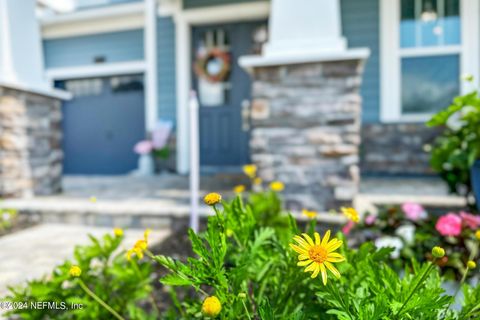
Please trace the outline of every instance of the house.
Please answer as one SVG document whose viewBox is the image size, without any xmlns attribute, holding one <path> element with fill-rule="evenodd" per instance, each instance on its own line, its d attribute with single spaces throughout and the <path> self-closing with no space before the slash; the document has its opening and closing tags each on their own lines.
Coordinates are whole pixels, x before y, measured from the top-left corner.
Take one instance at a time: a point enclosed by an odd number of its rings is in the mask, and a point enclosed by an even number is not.
<svg viewBox="0 0 480 320">
<path fill-rule="evenodd" d="M 187 99 L 190 88 L 206 91 L 222 91 L 220 101 L 210 101 L 223 106 L 219 108 L 203 107 L 200 112 L 201 165 L 205 170 L 222 171 L 249 162 L 248 131 L 245 124 L 246 110 L 250 97 L 249 78 L 237 63 L 238 57 L 259 52 L 266 39 L 271 5 L 270 1 L 236 0 L 78 0 L 74 10 L 66 13 L 46 14 L 41 18 L 44 58 L 47 77 L 73 94 L 75 98 L 64 105 L 65 173 L 123 173 L 135 167 L 135 155 L 128 153 L 135 142 L 144 138 L 146 132 L 154 128 L 158 118 L 173 121 L 175 126 L 176 171 L 183 173 L 188 172 Z M 368 47 L 371 53 L 366 63 L 361 90 L 362 100 L 362 168 L 364 173 L 379 174 L 428 174 L 428 158 L 423 149 L 436 133 L 424 128 L 423 122 L 434 112 L 448 105 L 454 96 L 469 89 L 459 78 L 464 72 L 477 76 L 479 72 L 479 3 L 474 0 L 340 0 L 339 12 L 342 32 L 349 48 Z M 210 86 L 198 81 L 194 69 L 198 53 L 211 47 L 219 48 L 232 56 L 228 79 L 221 80 L 224 86 Z M 104 156 L 94 159 L 79 156 L 93 153 Z"/>
</svg>

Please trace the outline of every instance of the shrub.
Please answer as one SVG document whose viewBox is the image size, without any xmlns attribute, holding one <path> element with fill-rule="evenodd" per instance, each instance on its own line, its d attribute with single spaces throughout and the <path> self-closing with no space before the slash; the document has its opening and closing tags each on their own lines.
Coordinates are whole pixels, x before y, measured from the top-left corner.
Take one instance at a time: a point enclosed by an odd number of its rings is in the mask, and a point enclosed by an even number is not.
<svg viewBox="0 0 480 320">
<path fill-rule="evenodd" d="M 431 165 L 434 170 L 439 173 L 448 185 L 451 191 L 467 197 L 472 193 L 470 174 L 470 169 L 475 161 L 480 158 L 480 98 L 476 90 L 468 94 L 456 97 L 453 101 L 452 105 L 433 116 L 427 125 L 431 127 L 444 127 L 443 133 L 436 139 L 431 152 Z"/>
<path fill-rule="evenodd" d="M 2 300 L 20 303 L 28 302 L 28 304 L 9 312 L 7 316 L 25 319 L 111 319 L 110 313 L 88 295 L 78 284 L 79 279 L 72 278 L 69 273 L 70 268 L 74 265 L 79 267 L 81 271 L 81 280 L 100 298 L 126 317 L 133 319 L 153 319 L 155 314 L 148 302 L 149 296 L 152 289 L 150 276 L 152 268 L 149 263 L 128 262 L 124 252 L 119 252 L 119 247 L 123 239 L 118 231 L 116 236 L 107 234 L 101 239 L 90 236 L 91 244 L 86 246 L 76 246 L 74 253 L 74 261 L 67 261 L 53 270 L 49 276 L 36 280 L 30 281 L 24 286 L 10 289 L 10 295 Z M 59 305 L 55 308 L 34 309 L 30 307 L 30 302 L 55 302 Z M 79 307 L 76 311 L 72 305 Z"/>
</svg>

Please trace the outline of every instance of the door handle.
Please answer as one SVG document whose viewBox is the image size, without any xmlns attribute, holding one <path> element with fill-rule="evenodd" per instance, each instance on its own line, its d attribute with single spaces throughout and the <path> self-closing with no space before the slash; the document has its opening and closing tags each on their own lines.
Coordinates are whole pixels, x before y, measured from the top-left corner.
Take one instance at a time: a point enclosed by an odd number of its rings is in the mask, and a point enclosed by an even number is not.
<svg viewBox="0 0 480 320">
<path fill-rule="evenodd" d="M 243 100 L 241 105 L 242 125 L 242 130 L 245 131 L 249 131 L 250 129 L 250 106 L 251 104 L 249 100 L 248 99 L 244 99 L 246 100 Z"/>
</svg>

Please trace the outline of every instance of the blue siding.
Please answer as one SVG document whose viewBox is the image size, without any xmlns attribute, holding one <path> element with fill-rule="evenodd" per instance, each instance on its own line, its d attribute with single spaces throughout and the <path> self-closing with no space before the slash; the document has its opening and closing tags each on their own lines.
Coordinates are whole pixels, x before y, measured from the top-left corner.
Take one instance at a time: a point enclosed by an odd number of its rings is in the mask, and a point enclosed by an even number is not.
<svg viewBox="0 0 480 320">
<path fill-rule="evenodd" d="M 348 44 L 350 48 L 359 47 L 368 47 L 372 51 L 366 65 L 361 91 L 363 100 L 363 121 L 366 123 L 379 122 L 380 108 L 380 68 L 379 63 L 380 59 L 379 54 L 379 0 L 341 0 L 342 14 L 342 26 L 344 35 L 348 40 Z"/>
<path fill-rule="evenodd" d="M 158 90 L 159 112 L 159 117 L 165 119 L 173 120 L 175 123 L 176 115 L 176 79 L 175 38 L 175 27 L 173 19 L 170 17 L 161 17 L 157 19 L 157 52 L 158 74 Z"/>
<path fill-rule="evenodd" d="M 44 40 L 44 48 L 45 64 L 47 68 L 89 65 L 94 64 L 95 57 L 103 56 L 106 63 L 127 61 L 142 60 L 144 56 L 143 34 L 143 30 L 130 30 L 125 31 L 67 38 Z"/>
<path fill-rule="evenodd" d="M 238 3 L 253 2 L 266 1 L 264 0 L 183 0 L 183 6 L 185 9 L 201 7 L 219 5 L 231 4 Z"/>
</svg>

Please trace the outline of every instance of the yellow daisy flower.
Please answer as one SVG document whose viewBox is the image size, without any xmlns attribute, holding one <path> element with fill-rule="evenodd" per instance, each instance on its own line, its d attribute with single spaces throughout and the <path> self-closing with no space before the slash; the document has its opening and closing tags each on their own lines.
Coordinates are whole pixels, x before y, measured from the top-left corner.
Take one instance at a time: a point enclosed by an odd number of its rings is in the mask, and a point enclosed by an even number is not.
<svg viewBox="0 0 480 320">
<path fill-rule="evenodd" d="M 219 203 L 222 199 L 221 195 L 217 193 L 209 193 L 204 197 L 204 201 L 206 205 L 212 206 Z"/>
<path fill-rule="evenodd" d="M 243 165 L 243 171 L 248 177 L 252 179 L 256 177 L 257 170 L 257 166 L 253 164 Z"/>
<path fill-rule="evenodd" d="M 479 240 L 480 240 L 480 230 L 477 230 L 475 233 L 475 237 Z"/>
<path fill-rule="evenodd" d="M 350 220 L 356 223 L 360 222 L 359 221 L 359 215 L 357 211 L 353 208 L 349 207 L 348 208 L 344 207 L 342 207 L 341 210 L 344 215 Z"/>
<path fill-rule="evenodd" d="M 74 265 L 70 267 L 69 272 L 70 276 L 75 277 L 79 277 L 81 275 L 82 271 L 80 267 L 76 265 Z"/>
<path fill-rule="evenodd" d="M 151 232 L 151 229 L 146 229 L 144 233 L 144 239 L 138 240 L 131 249 L 128 250 L 126 254 L 127 260 L 131 260 L 132 255 L 135 254 L 141 260 L 144 256 L 144 251 L 147 250 L 148 246 L 148 237 Z"/>
<path fill-rule="evenodd" d="M 310 211 L 306 209 L 303 209 L 302 212 L 302 214 L 306 216 L 311 219 L 312 219 L 316 218 L 317 214 L 317 212 L 315 211 Z"/>
<path fill-rule="evenodd" d="M 273 181 L 270 185 L 271 190 L 276 191 L 274 192 L 279 192 L 283 191 L 285 187 L 283 183 L 279 181 Z"/>
<path fill-rule="evenodd" d="M 246 189 L 244 185 L 238 185 L 234 187 L 233 190 L 236 193 L 241 193 L 245 191 Z"/>
<path fill-rule="evenodd" d="M 336 238 L 330 239 L 330 230 L 328 230 L 322 240 L 318 232 L 314 233 L 315 242 L 306 232 L 302 234 L 303 238 L 297 235 L 293 237 L 297 244 L 290 244 L 290 247 L 299 254 L 298 259 L 300 260 L 297 265 L 305 268 L 304 272 L 312 272 L 311 278 L 316 278 L 321 272 L 323 284 L 326 285 L 327 281 L 327 268 L 336 278 L 340 278 L 340 272 L 334 267 L 332 263 L 342 262 L 346 259 L 339 253 L 333 251 L 337 250 L 344 243 Z"/>
<path fill-rule="evenodd" d="M 260 177 L 257 177 L 253 179 L 253 184 L 259 186 L 257 185 L 261 185 L 263 181 Z"/>
</svg>

